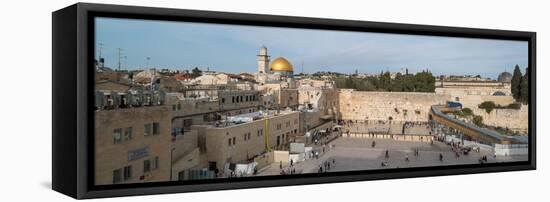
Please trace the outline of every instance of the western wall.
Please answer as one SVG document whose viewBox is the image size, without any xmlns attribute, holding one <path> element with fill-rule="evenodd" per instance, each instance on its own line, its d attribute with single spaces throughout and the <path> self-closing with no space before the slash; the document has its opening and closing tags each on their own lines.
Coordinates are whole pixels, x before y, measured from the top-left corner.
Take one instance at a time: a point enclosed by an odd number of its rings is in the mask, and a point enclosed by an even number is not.
<svg viewBox="0 0 550 202">
<path fill-rule="evenodd" d="M 415 121 L 426 122 L 429 118 L 430 107 L 433 105 L 440 105 L 445 104 L 449 97 L 448 95 L 432 93 L 402 92 L 376 92 L 358 91 L 347 89 L 342 89 L 339 95 L 340 119 L 347 120 L 382 120 L 386 121 L 390 119 L 394 121 Z"/>
</svg>

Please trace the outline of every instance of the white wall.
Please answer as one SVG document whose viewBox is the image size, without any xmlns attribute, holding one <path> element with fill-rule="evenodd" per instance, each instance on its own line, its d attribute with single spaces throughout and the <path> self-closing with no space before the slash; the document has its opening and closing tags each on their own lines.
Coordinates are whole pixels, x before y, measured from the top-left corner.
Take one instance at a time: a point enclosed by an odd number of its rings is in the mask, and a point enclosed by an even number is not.
<svg viewBox="0 0 550 202">
<path fill-rule="evenodd" d="M 542 123 L 548 123 L 549 107 L 540 105 L 550 99 L 544 89 L 550 89 L 550 81 L 542 78 L 550 76 L 549 50 L 550 46 L 549 5 L 544 1 L 536 0 L 516 1 L 490 0 L 486 1 L 468 0 L 457 1 L 421 0 L 381 1 L 377 2 L 340 0 L 336 1 L 256 0 L 238 0 L 226 1 L 200 0 L 170 1 L 166 0 L 112 1 L 89 0 L 93 2 L 130 4 L 134 5 L 212 10 L 362 20 L 484 28 L 538 31 L 538 63 L 539 117 L 538 143 L 538 171 L 533 171 L 421 178 L 316 185 L 238 190 L 109 199 L 104 201 L 221 201 L 227 202 L 240 201 L 245 196 L 255 201 L 265 202 L 290 200 L 295 201 L 341 201 L 345 199 L 355 201 L 497 201 L 524 201 L 546 197 L 549 183 L 550 173 L 549 156 L 550 146 L 546 145 L 550 140 L 547 135 L 550 131 Z M 73 201 L 66 197 L 50 190 L 51 182 L 51 18 L 50 12 L 76 2 L 67 0 L 45 1 L 12 1 L 1 1 L 0 23 L 1 27 L 0 48 L 2 77 L 0 84 L 3 94 L 0 100 L 2 139 L 0 147 L 2 158 L 0 185 L 1 190 L 0 201 Z M 6 94 L 21 100 L 6 99 Z M 464 194 L 457 191 L 464 190 Z"/>
</svg>

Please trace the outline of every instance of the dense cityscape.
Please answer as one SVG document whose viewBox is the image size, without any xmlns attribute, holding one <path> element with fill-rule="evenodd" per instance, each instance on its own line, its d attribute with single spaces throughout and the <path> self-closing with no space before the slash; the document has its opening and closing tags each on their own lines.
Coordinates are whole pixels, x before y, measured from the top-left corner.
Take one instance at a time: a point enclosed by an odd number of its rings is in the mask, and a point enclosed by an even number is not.
<svg viewBox="0 0 550 202">
<path fill-rule="evenodd" d="M 198 67 L 180 68 L 155 68 L 153 63 L 139 70 L 124 70 L 119 67 L 106 67 L 104 58 L 98 56 L 96 61 L 95 164 L 95 184 L 134 183 L 275 175 L 291 175 L 303 173 L 316 173 L 465 164 L 478 164 L 527 160 L 528 109 L 527 72 L 517 65 L 513 73 L 503 71 L 496 79 L 484 78 L 478 75 L 433 75 L 429 68 L 418 72 L 410 72 L 406 67 L 398 72 L 382 71 L 378 74 L 326 72 L 320 71 L 311 74 L 295 71 L 294 63 L 282 56 L 272 59 L 266 46 L 261 46 L 256 56 L 251 55 L 250 60 L 257 60 L 257 69 L 244 69 L 239 73 L 220 72 Z"/>
</svg>

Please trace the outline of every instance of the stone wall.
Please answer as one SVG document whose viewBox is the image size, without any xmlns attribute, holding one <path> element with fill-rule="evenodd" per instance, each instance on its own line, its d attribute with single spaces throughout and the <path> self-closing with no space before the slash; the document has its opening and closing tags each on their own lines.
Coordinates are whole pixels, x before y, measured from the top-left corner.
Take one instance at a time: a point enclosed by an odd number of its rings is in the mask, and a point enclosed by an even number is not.
<svg viewBox="0 0 550 202">
<path fill-rule="evenodd" d="M 458 102 L 462 103 L 464 107 L 472 108 L 476 107 L 480 104 L 485 101 L 492 101 L 496 104 L 507 105 L 515 101 L 511 95 L 510 89 L 506 89 L 483 87 L 454 87 L 452 88 L 436 88 L 436 94 L 447 95 L 449 101 Z M 498 91 L 502 92 L 506 94 L 505 96 L 495 96 L 492 94 Z"/>
<path fill-rule="evenodd" d="M 338 91 L 335 89 L 326 88 L 304 87 L 300 87 L 298 96 L 299 104 L 309 108 L 314 108 L 320 110 L 324 114 L 335 114 L 338 110 Z"/>
<path fill-rule="evenodd" d="M 436 94 L 447 95 L 449 101 L 460 102 L 464 108 L 469 108 L 473 110 L 474 114 L 479 115 L 483 117 L 483 122 L 487 125 L 506 128 L 523 133 L 526 133 L 528 128 L 528 106 L 524 104 L 520 110 L 512 109 L 495 109 L 490 113 L 486 113 L 485 109 L 479 109 L 478 105 L 486 101 L 491 101 L 498 105 L 505 106 L 515 102 L 514 98 L 511 95 L 509 84 L 508 86 L 502 86 L 480 87 L 470 86 L 454 87 L 436 88 Z M 500 91 L 506 94 L 505 96 L 494 96 L 493 93 L 499 91 Z"/>
<path fill-rule="evenodd" d="M 483 117 L 483 123 L 487 125 L 498 127 L 508 128 L 514 131 L 517 131 L 521 133 L 527 133 L 528 127 L 528 105 L 522 105 L 521 109 L 517 110 L 518 109 L 494 109 L 489 113 L 486 112 L 485 109 L 476 108 L 472 108 L 475 115 L 479 115 Z"/>
<path fill-rule="evenodd" d="M 171 116 L 171 111 L 169 106 L 164 106 L 141 107 L 112 110 L 95 111 L 95 149 L 94 154 L 95 165 L 94 172 L 96 185 L 113 184 L 113 176 L 114 170 L 121 169 L 122 175 L 125 166 L 131 166 L 131 178 L 120 183 L 158 182 L 160 181 L 169 181 L 170 160 L 171 126 L 170 120 Z M 145 124 L 151 124 L 154 123 L 159 123 L 159 134 L 153 134 L 145 135 Z M 158 168 L 154 169 L 151 167 L 151 172 L 144 172 L 144 160 L 150 160 L 152 167 L 154 157 L 158 157 Z M 114 131 L 119 129 L 121 130 L 121 140 L 117 143 L 114 142 Z M 125 131 L 131 127 L 131 138 L 126 138 Z M 135 158 L 129 159 L 130 153 L 136 153 Z"/>
<path fill-rule="evenodd" d="M 432 93 L 393 92 L 377 92 L 357 91 L 346 89 L 341 89 L 339 96 L 339 115 L 340 119 L 349 120 L 387 120 L 391 119 L 395 121 L 428 121 L 430 109 L 431 105 L 436 105 L 445 104 L 448 99 L 448 95 L 444 95 Z"/>
</svg>

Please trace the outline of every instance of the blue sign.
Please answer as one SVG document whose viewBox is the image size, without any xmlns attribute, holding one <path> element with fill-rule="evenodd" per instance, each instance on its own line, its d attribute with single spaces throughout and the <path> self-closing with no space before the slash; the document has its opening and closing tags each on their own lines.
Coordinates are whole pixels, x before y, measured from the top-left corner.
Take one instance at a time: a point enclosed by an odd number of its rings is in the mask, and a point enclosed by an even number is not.
<svg viewBox="0 0 550 202">
<path fill-rule="evenodd" d="M 131 161 L 145 157 L 149 155 L 149 148 L 147 145 L 146 147 L 134 150 L 129 151 L 128 154 L 128 160 Z"/>
</svg>

